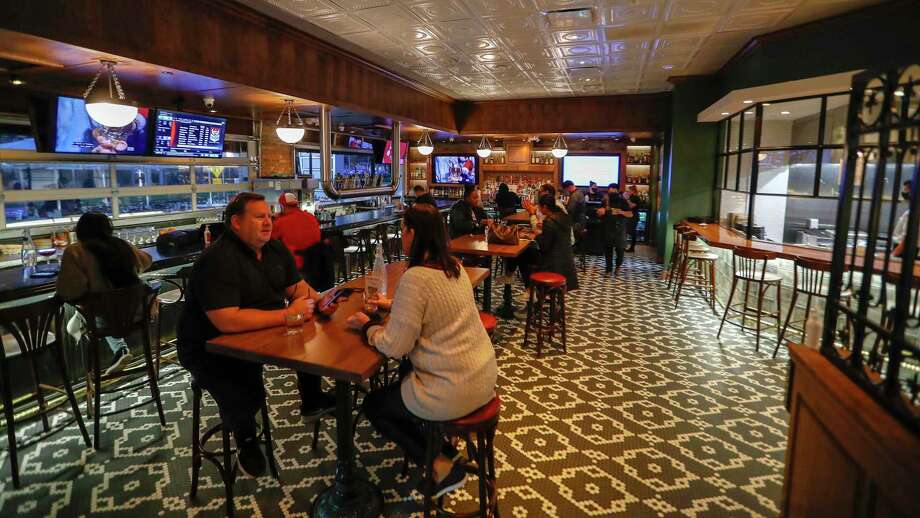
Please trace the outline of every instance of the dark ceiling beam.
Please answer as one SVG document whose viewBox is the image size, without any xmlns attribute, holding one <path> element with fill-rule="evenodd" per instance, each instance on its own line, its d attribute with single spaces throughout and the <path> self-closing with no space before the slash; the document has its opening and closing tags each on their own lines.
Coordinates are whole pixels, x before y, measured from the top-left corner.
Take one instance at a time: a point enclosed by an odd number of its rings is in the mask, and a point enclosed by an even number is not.
<svg viewBox="0 0 920 518">
<path fill-rule="evenodd" d="M 670 113 L 670 93 L 603 96 L 464 102 L 456 103 L 457 128 L 464 134 L 492 133 L 515 134 L 567 133 L 581 133 L 614 131 L 633 132 L 662 132 L 668 128 Z"/>
<path fill-rule="evenodd" d="M 230 0 L 45 0 L 38 2 L 0 2 L 0 28 L 28 34 L 152 64 L 254 87 L 289 96 L 403 120 L 444 130 L 455 130 L 452 100 L 426 90 L 423 86 L 385 70 L 358 57 Z"/>
</svg>

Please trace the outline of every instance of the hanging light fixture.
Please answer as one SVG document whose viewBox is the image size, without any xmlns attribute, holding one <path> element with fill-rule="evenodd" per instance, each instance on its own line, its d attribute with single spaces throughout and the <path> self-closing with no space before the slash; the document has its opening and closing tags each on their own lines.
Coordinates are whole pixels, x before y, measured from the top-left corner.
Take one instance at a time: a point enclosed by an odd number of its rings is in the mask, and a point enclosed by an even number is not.
<svg viewBox="0 0 920 518">
<path fill-rule="evenodd" d="M 492 147 L 486 135 L 484 134 L 478 147 L 476 151 L 478 155 L 482 158 L 488 158 L 492 153 Z"/>
<path fill-rule="evenodd" d="M 568 152 L 567 145 L 562 134 L 558 134 L 554 142 L 553 147 L 551 153 L 556 158 L 562 158 L 566 156 Z"/>
<path fill-rule="evenodd" d="M 276 135 L 284 142 L 290 144 L 294 144 L 300 141 L 303 137 L 305 133 L 303 122 L 298 113 L 294 108 L 294 99 L 284 99 L 285 105 L 276 122 Z M 296 126 L 292 121 L 292 112 L 296 117 L 297 122 Z M 282 119 L 287 116 L 286 124 L 282 125 Z"/>
<path fill-rule="evenodd" d="M 100 68 L 83 95 L 86 110 L 91 119 L 104 126 L 118 128 L 126 126 L 134 121 L 138 113 L 138 108 L 136 102 L 126 100 L 124 93 L 114 69 L 115 62 L 102 59 Z M 108 94 L 101 89 L 93 92 L 95 85 L 104 71 L 108 73 Z"/>
<path fill-rule="evenodd" d="M 417 144 L 417 147 L 420 154 L 424 156 L 430 155 L 433 152 L 434 148 L 432 141 L 429 134 L 428 130 L 423 130 L 423 133 Z"/>
</svg>

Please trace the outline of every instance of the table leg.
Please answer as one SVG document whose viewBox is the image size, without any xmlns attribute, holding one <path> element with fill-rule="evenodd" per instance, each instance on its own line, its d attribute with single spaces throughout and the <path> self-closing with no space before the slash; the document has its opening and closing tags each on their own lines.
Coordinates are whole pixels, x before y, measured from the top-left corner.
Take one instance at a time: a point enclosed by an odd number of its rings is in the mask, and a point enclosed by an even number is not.
<svg viewBox="0 0 920 518">
<path fill-rule="evenodd" d="M 376 518 L 381 515 L 383 506 L 383 497 L 378 487 L 370 482 L 354 476 L 354 454 L 351 392 L 348 382 L 337 380 L 335 386 L 336 393 L 337 463 L 335 479 L 332 486 L 320 493 L 314 501 L 311 516 L 315 518 L 337 517 L 362 518 Z"/>
<path fill-rule="evenodd" d="M 492 266 L 490 258 L 489 270 L 489 274 L 486 278 L 484 282 L 484 286 L 483 301 L 484 311 L 491 312 L 492 286 Z"/>
</svg>

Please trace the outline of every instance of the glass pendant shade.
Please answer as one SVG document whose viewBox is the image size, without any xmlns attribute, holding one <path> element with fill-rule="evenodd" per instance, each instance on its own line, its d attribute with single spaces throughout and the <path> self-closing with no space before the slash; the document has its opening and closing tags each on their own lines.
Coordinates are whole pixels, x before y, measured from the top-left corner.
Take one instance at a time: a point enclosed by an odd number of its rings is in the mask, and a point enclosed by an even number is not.
<svg viewBox="0 0 920 518">
<path fill-rule="evenodd" d="M 492 147 L 486 135 L 483 136 L 479 145 L 476 151 L 481 158 L 485 158 L 489 157 L 492 153 Z"/>
<path fill-rule="evenodd" d="M 299 142 L 305 134 L 305 128 L 289 127 L 277 127 L 275 131 L 279 139 L 286 143 L 291 144 Z"/>
<path fill-rule="evenodd" d="M 84 93 L 85 109 L 92 120 L 104 126 L 116 128 L 127 126 L 133 122 L 138 114 L 138 108 L 136 102 L 126 100 L 124 93 L 114 69 L 115 62 L 102 60 L 100 69 Z M 108 78 L 108 94 L 100 89 L 93 91 L 103 72 L 107 72 Z"/>
<path fill-rule="evenodd" d="M 560 134 L 558 134 L 553 146 L 551 153 L 556 158 L 562 158 L 566 156 L 568 152 L 567 145 L 565 142 L 564 137 Z"/>
<path fill-rule="evenodd" d="M 422 136 L 417 144 L 417 148 L 420 154 L 424 156 L 430 155 L 433 151 L 434 147 L 429 134 L 427 130 L 424 130 Z"/>
<path fill-rule="evenodd" d="M 276 122 L 276 134 L 280 140 L 288 144 L 294 144 L 300 141 L 305 134 L 305 129 L 302 120 L 293 105 L 294 99 L 284 99 L 285 105 Z M 296 125 L 292 119 L 292 114 L 296 116 Z M 282 123 L 282 119 L 286 118 L 286 123 Z"/>
</svg>

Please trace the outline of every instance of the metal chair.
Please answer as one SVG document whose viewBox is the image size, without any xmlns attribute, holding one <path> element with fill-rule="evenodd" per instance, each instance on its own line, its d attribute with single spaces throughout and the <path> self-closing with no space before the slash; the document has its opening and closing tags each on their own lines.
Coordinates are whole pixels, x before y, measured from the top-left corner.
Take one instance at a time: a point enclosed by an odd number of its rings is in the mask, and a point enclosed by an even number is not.
<svg viewBox="0 0 920 518">
<path fill-rule="evenodd" d="M 154 353 L 155 359 L 155 369 L 159 378 L 161 363 L 169 363 L 178 364 L 178 359 L 163 360 L 163 354 L 164 344 L 162 340 L 163 320 L 158 315 L 168 307 L 184 303 L 186 294 L 191 277 L 192 266 L 186 266 L 173 273 L 164 274 L 154 273 L 144 275 L 149 279 L 155 279 L 161 283 L 161 287 L 155 300 L 158 307 L 157 312 L 155 349 Z"/>
<path fill-rule="evenodd" d="M 734 248 L 732 257 L 733 275 L 731 290 L 717 335 L 718 338 L 726 322 L 740 327 L 744 331 L 752 330 L 756 332 L 755 351 L 759 351 L 759 343 L 764 318 L 775 319 L 775 325 L 771 324 L 766 327 L 775 327 L 777 331 L 777 342 L 780 343 L 781 312 L 781 275 L 766 271 L 768 262 L 776 258 L 777 254 L 743 248 Z M 774 286 L 776 290 L 776 312 L 768 312 L 763 310 L 763 301 L 767 290 Z M 732 304 L 739 281 L 744 284 L 744 300 L 740 303 L 741 310 Z M 755 307 L 748 306 L 748 302 L 752 283 L 755 287 L 756 301 Z M 729 313 L 741 315 L 741 323 L 729 320 Z M 755 328 L 747 327 L 747 320 L 751 316 L 755 321 Z"/>
<path fill-rule="evenodd" d="M 62 348 L 62 336 L 63 306 L 61 301 L 55 298 L 50 298 L 19 306 L 0 309 L 0 324 L 16 341 L 19 347 L 21 359 L 27 359 L 34 387 L 34 392 L 16 402 L 17 406 L 37 402 L 42 423 L 44 434 L 21 446 L 26 447 L 45 439 L 51 432 L 47 416 L 50 411 L 64 404 L 63 400 L 53 407 L 48 408 L 45 394 L 46 390 L 65 395 L 83 437 L 86 446 L 90 448 L 90 441 L 72 387 Z M 13 487 L 17 489 L 21 487 L 15 430 L 14 403 L 11 386 L 9 362 L 2 343 L 0 343 L 0 380 L 2 380 L 2 399 L 7 431 Z M 53 357 L 63 388 L 42 383 L 36 357 L 50 351 Z M 52 323 L 54 340 L 49 342 Z"/>
<path fill-rule="evenodd" d="M 132 375 L 144 373 L 162 425 L 166 424 L 157 381 L 157 372 L 151 344 L 148 320 L 157 291 L 142 282 L 128 287 L 98 292 L 92 292 L 82 299 L 77 307 L 86 320 L 88 341 L 87 384 L 88 395 L 92 398 L 91 410 L 94 421 L 94 446 L 97 451 L 100 447 L 100 428 L 102 383 Z M 143 365 L 133 367 L 111 374 L 102 375 L 99 352 L 105 337 L 126 338 L 137 332 L 141 334 L 144 357 Z M 127 411 L 150 402 L 146 401 L 108 414 L 112 415 Z M 142 381 L 134 385 L 116 387 L 121 391 L 139 387 L 143 385 Z"/>
</svg>

